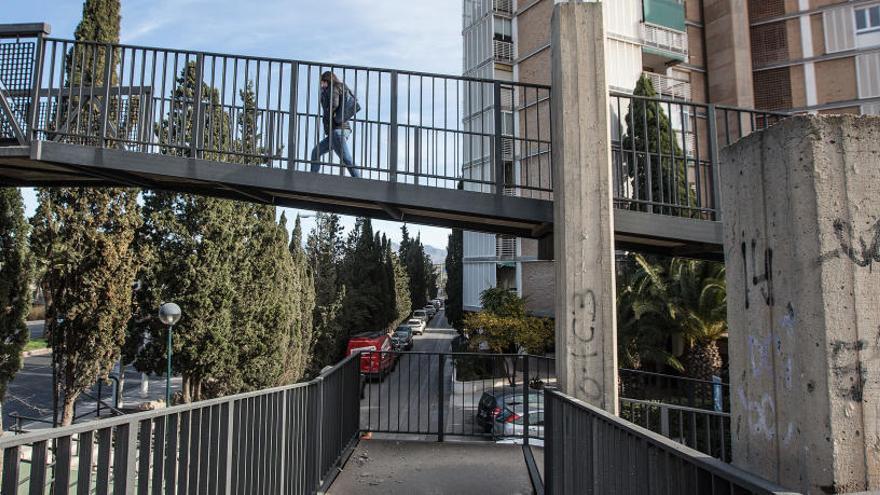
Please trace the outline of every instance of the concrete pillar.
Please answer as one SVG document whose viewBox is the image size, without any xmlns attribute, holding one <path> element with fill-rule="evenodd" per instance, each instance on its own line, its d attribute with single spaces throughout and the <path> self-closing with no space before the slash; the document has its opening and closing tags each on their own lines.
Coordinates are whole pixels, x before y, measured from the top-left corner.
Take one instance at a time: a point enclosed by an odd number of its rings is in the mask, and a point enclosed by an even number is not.
<svg viewBox="0 0 880 495">
<path fill-rule="evenodd" d="M 561 387 L 565 392 L 612 412 L 617 412 L 617 386 L 615 284 L 608 90 L 605 78 L 605 38 L 601 3 L 563 3 L 555 6 L 552 22 L 552 116 L 554 203 L 554 242 L 556 266 L 556 333 L 557 371 Z"/>
<path fill-rule="evenodd" d="M 880 489 L 880 118 L 834 117 L 797 117 L 750 136 L 721 152 L 722 199 L 727 277 L 732 420 L 733 464 L 798 492 L 824 494 Z"/>
</svg>

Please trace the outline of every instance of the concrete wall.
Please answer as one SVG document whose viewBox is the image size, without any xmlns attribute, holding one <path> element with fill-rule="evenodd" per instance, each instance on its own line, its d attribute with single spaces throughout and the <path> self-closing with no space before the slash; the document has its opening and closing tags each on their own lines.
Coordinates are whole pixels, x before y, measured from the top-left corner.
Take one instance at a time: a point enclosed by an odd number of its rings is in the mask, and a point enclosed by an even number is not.
<svg viewBox="0 0 880 495">
<path fill-rule="evenodd" d="M 798 117 L 748 137 L 722 152 L 722 188 L 728 294 L 733 460 L 737 466 L 802 493 L 840 493 L 880 489 L 880 118 L 838 116 L 830 117 Z"/>
</svg>

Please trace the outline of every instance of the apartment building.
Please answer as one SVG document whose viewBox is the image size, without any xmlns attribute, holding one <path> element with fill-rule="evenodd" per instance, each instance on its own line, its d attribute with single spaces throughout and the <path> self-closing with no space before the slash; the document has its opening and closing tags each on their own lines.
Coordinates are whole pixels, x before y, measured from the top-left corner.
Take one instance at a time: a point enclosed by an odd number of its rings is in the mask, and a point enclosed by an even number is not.
<svg viewBox="0 0 880 495">
<path fill-rule="evenodd" d="M 650 78 L 660 96 L 688 101 L 764 109 L 821 112 L 880 113 L 880 0 L 615 0 L 604 2 L 607 39 L 606 76 L 611 91 L 629 93 L 643 74 Z M 464 75 L 550 85 L 550 23 L 555 0 L 464 0 Z M 479 294 L 488 287 L 507 287 L 526 297 L 530 311 L 552 316 L 554 305 L 554 272 L 552 262 L 538 260 L 537 241 L 467 232 L 464 236 L 464 305 L 466 310 L 479 310 Z M 687 152 L 694 147 L 687 116 L 675 122 L 681 147 Z M 505 108 L 513 121 L 522 118 L 511 108 Z M 526 164 L 526 157 L 514 158 Z"/>
</svg>

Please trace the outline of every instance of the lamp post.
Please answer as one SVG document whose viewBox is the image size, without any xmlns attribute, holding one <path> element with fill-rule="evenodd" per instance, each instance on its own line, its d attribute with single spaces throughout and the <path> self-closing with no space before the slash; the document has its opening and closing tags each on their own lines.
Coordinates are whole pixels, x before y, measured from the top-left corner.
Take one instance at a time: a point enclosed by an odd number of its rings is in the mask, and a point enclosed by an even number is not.
<svg viewBox="0 0 880 495">
<path fill-rule="evenodd" d="M 166 407 L 171 407 L 171 385 L 172 363 L 172 344 L 173 326 L 178 322 L 181 317 L 181 309 L 176 303 L 163 303 L 159 310 L 159 318 L 162 323 L 168 326 L 167 347 L 167 363 L 166 386 Z"/>
</svg>

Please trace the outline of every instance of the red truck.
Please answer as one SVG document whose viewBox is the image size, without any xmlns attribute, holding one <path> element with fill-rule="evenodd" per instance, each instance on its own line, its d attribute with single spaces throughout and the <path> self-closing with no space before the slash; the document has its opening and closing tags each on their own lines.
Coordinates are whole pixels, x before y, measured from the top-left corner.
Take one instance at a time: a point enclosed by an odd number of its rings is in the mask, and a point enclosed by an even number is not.
<svg viewBox="0 0 880 495">
<path fill-rule="evenodd" d="M 381 380 L 394 369 L 397 357 L 393 350 L 390 336 L 384 332 L 368 332 L 350 336 L 346 355 L 349 356 L 357 352 L 362 352 L 360 360 L 360 372 L 367 378 L 377 378 Z"/>
</svg>

